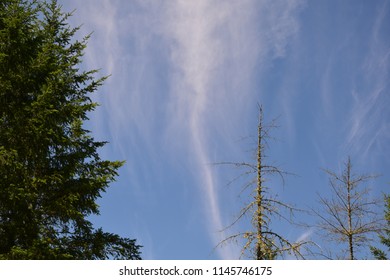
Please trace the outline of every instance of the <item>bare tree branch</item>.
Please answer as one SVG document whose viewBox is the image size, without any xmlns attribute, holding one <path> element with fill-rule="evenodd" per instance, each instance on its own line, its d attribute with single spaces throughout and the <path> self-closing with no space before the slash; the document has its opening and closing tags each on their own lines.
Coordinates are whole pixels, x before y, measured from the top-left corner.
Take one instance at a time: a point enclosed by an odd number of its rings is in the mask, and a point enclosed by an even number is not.
<svg viewBox="0 0 390 280">
<path fill-rule="evenodd" d="M 352 174 L 352 165 L 349 156 L 343 172 L 339 175 L 334 172 L 324 169 L 329 176 L 329 182 L 333 196 L 330 200 L 319 195 L 319 200 L 322 210 L 311 210 L 320 220 L 317 224 L 318 229 L 323 230 L 322 234 L 331 240 L 341 243 L 346 243 L 348 246 L 348 251 L 349 259 L 356 259 L 356 251 L 358 247 L 367 246 L 367 242 L 371 240 L 370 235 L 377 232 L 381 229 L 381 220 L 377 218 L 377 213 L 374 209 L 380 204 L 377 199 L 369 199 L 369 188 L 360 188 L 360 184 L 377 177 L 374 175 L 356 175 Z"/>
<path fill-rule="evenodd" d="M 245 176 L 254 174 L 254 178 L 249 180 L 242 188 L 241 193 L 251 187 L 251 201 L 244 207 L 230 225 L 222 230 L 229 229 L 241 221 L 245 216 L 251 216 L 252 230 L 231 235 L 220 242 L 217 247 L 233 241 L 244 240 L 240 257 L 247 256 L 258 260 L 271 259 L 282 257 L 286 254 L 290 254 L 300 259 L 304 258 L 300 250 L 311 241 L 304 240 L 296 242 L 291 242 L 281 235 L 272 230 L 271 223 L 275 217 L 285 221 L 291 222 L 291 218 L 296 208 L 286 203 L 279 200 L 276 195 L 272 195 L 271 190 L 264 185 L 265 179 L 273 175 L 278 175 L 282 181 L 283 185 L 285 184 L 285 176 L 292 174 L 282 170 L 278 167 L 271 165 L 265 163 L 265 151 L 268 146 L 267 140 L 270 139 L 270 130 L 277 127 L 274 120 L 269 124 L 264 125 L 263 118 L 263 109 L 259 104 L 259 110 L 256 147 L 256 159 L 254 163 L 242 162 L 232 162 L 228 161 L 216 163 L 219 165 L 230 165 L 235 167 L 245 169 L 243 173 L 233 179 L 229 184 L 235 182 Z M 286 217 L 281 211 L 281 209 L 286 210 L 290 212 L 290 218 Z"/>
</svg>

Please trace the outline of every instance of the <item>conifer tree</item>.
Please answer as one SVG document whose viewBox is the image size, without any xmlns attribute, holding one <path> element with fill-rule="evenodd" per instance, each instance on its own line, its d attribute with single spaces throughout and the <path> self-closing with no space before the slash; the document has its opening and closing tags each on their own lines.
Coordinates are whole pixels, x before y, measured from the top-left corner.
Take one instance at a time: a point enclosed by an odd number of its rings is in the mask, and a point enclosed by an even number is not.
<svg viewBox="0 0 390 280">
<path fill-rule="evenodd" d="M 349 156 L 341 175 L 329 170 L 324 170 L 330 177 L 330 183 L 332 194 L 330 198 L 320 196 L 321 210 L 313 210 L 314 214 L 320 219 L 317 225 L 320 230 L 320 234 L 329 240 L 346 245 L 347 259 L 352 260 L 357 259 L 357 249 L 368 245 L 371 240 L 371 235 L 378 232 L 381 227 L 381 220 L 376 213 L 376 209 L 379 203 L 376 199 L 371 198 L 370 191 L 367 187 L 362 187 L 361 185 L 376 177 L 372 175 L 357 175 L 353 173 L 351 160 Z M 344 258 L 340 253 L 338 258 Z"/>
<path fill-rule="evenodd" d="M 371 251 L 375 258 L 379 260 L 387 260 L 389 257 L 388 253 L 390 252 L 390 195 L 385 195 L 385 202 L 386 206 L 385 213 L 385 220 L 386 222 L 382 234 L 379 235 L 380 240 L 382 245 L 383 245 L 388 248 L 387 249 L 387 253 L 383 250 L 380 249 L 372 246 Z"/>
<path fill-rule="evenodd" d="M 284 175 L 288 174 L 277 167 L 266 163 L 266 152 L 267 142 L 270 137 L 270 130 L 275 128 L 275 120 L 268 124 L 264 123 L 263 108 L 259 105 L 259 113 L 256 142 L 256 160 L 253 162 L 225 162 L 219 163 L 231 165 L 244 169 L 243 175 L 251 175 L 248 183 L 244 184 L 243 191 L 250 189 L 250 199 L 246 206 L 242 208 L 237 218 L 231 224 L 228 228 L 238 223 L 246 217 L 251 219 L 252 228 L 232 235 L 221 241 L 219 245 L 222 245 L 229 241 L 234 241 L 240 239 L 245 241 L 242 250 L 242 255 L 257 260 L 270 260 L 284 257 L 287 253 L 299 259 L 305 258 L 302 253 L 302 248 L 310 242 L 305 240 L 294 242 L 290 241 L 282 234 L 277 232 L 272 228 L 272 224 L 277 219 L 292 223 L 291 219 L 282 213 L 287 210 L 290 216 L 297 210 L 287 203 L 280 200 L 277 196 L 267 185 L 267 179 L 273 175 L 279 175 L 284 182 Z"/>
<path fill-rule="evenodd" d="M 134 239 L 126 238 L 94 228 L 91 222 L 87 219 L 89 215 L 100 213 L 96 201 L 107 188 L 117 175 L 117 170 L 124 162 L 102 160 L 97 151 L 107 143 L 95 141 L 90 132 L 84 128 L 84 123 L 88 118 L 88 113 L 94 110 L 98 104 L 91 101 L 90 94 L 94 93 L 106 78 L 95 78 L 96 70 L 84 71 L 79 70 L 88 37 L 78 42 L 74 37 L 79 28 L 71 28 L 66 21 L 71 14 L 63 13 L 56 1 L 46 2 L 34 0 L 0 0 L 0 259 L 140 259 L 139 247 Z"/>
</svg>

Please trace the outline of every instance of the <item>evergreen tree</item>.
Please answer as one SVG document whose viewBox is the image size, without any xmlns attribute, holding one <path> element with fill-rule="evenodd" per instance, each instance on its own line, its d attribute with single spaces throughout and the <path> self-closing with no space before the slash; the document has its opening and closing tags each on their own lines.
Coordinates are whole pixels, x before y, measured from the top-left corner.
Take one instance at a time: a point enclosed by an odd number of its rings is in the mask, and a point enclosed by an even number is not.
<svg viewBox="0 0 390 280">
<path fill-rule="evenodd" d="M 118 169 L 124 162 L 102 160 L 97 151 L 107 143 L 95 141 L 88 130 L 83 127 L 83 123 L 88 119 L 87 114 L 96 108 L 97 104 L 91 101 L 89 95 L 97 90 L 105 78 L 95 79 L 96 70 L 81 72 L 79 68 L 88 37 L 80 41 L 73 39 L 79 28 L 70 28 L 66 21 L 71 14 L 63 13 L 55 0 L 48 3 L 35 0 L 1 0 L 0 5 L 0 216 L 0 259 L 140 259 L 139 245 L 133 239 L 125 238 L 95 228 L 87 219 L 90 214 L 99 214 L 99 208 L 96 201 L 116 177 Z"/>
<path fill-rule="evenodd" d="M 383 234 L 379 235 L 382 244 L 387 247 L 387 251 L 390 252 L 390 195 L 385 195 L 385 202 L 386 206 L 385 215 L 386 224 L 384 229 L 383 230 Z M 371 251 L 375 258 L 379 260 L 386 260 L 388 259 L 389 255 L 386 254 L 386 252 L 380 249 L 375 247 L 371 247 Z"/>
</svg>

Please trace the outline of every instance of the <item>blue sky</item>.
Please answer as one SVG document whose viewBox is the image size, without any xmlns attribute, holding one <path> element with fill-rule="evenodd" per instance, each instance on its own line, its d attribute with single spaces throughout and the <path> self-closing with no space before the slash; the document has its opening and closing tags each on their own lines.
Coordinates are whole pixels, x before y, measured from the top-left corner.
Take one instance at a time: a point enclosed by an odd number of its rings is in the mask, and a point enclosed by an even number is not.
<svg viewBox="0 0 390 280">
<path fill-rule="evenodd" d="M 245 229 L 244 224 L 227 232 L 219 231 L 229 224 L 246 201 L 245 197 L 238 197 L 240 184 L 227 185 L 240 171 L 233 168 L 213 164 L 224 161 L 252 161 L 253 138 L 243 138 L 256 135 L 258 102 L 263 105 L 266 121 L 278 117 L 279 127 L 272 132 L 277 141 L 269 142 L 268 161 L 298 176 L 287 176 L 284 188 L 278 178 L 269 178 L 269 187 L 282 200 L 302 208 L 316 207 L 317 193 L 329 194 L 328 178 L 321 168 L 340 172 L 349 154 L 356 173 L 374 173 L 383 175 L 370 183 L 372 196 L 389 193 L 390 183 L 390 88 L 389 81 L 390 59 L 390 0 L 269 1 L 243 0 L 218 1 L 86 0 L 60 0 L 65 11 L 76 10 L 69 20 L 72 26 L 82 25 L 79 37 L 94 31 L 85 53 L 83 65 L 86 69 L 101 69 L 101 75 L 112 75 L 94 97 L 101 105 L 91 116 L 88 125 L 96 139 L 111 142 L 100 152 L 104 158 L 127 161 L 116 181 L 99 202 L 101 206 L 101 216 L 91 218 L 96 225 L 121 235 L 136 238 L 143 247 L 141 256 L 145 259 L 234 259 L 240 256 L 240 245 L 231 244 L 214 250 L 215 245 L 229 234 Z M 316 239 L 315 229 L 299 228 L 277 221 L 274 227 L 292 241 L 305 237 Z M 314 222 L 313 218 L 297 215 L 297 219 Z M 363 249 L 360 256 L 367 256 Z"/>
</svg>

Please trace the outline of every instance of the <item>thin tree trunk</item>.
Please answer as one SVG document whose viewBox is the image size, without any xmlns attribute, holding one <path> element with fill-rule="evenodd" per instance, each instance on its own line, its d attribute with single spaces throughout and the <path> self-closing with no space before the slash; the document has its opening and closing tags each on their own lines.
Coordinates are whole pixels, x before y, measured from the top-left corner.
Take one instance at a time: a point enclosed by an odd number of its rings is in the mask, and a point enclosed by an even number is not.
<svg viewBox="0 0 390 280">
<path fill-rule="evenodd" d="M 262 244 L 263 240 L 262 231 L 263 218 L 262 201 L 262 134 L 261 136 L 262 130 L 262 111 L 260 108 L 260 114 L 259 118 L 258 131 L 257 164 L 257 198 L 256 196 L 257 204 L 257 249 L 256 256 L 257 260 L 263 260 L 264 256 L 262 250 Z"/>
<path fill-rule="evenodd" d="M 353 238 L 352 218 L 351 199 L 351 187 L 352 189 L 351 182 L 351 165 L 350 158 L 348 158 L 347 169 L 347 193 L 348 221 L 348 235 L 349 249 L 350 259 L 353 260 L 354 258 Z"/>
</svg>

